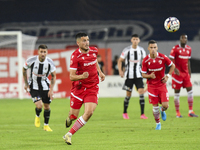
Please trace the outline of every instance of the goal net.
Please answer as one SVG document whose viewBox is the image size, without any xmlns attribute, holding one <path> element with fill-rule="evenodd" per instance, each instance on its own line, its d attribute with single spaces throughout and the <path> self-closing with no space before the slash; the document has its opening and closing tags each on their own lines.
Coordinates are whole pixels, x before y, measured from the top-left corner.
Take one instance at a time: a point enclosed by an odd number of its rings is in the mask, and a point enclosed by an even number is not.
<svg viewBox="0 0 200 150">
<path fill-rule="evenodd" d="M 37 37 L 23 34 L 22 33 L 21 31 L 0 31 L 0 99 L 3 98 L 19 98 L 21 99 L 28 96 L 28 95 L 24 90 L 24 84 L 22 72 L 23 65 L 26 59 L 34 54 L 35 44 L 37 40 Z"/>
</svg>

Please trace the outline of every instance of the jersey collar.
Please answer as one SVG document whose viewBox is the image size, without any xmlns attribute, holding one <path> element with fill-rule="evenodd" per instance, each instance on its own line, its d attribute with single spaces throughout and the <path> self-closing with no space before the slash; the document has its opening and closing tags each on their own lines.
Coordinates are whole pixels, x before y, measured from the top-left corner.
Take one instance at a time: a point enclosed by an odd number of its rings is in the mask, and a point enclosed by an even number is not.
<svg viewBox="0 0 200 150">
<path fill-rule="evenodd" d="M 37 56 L 37 60 L 38 62 L 43 64 L 47 59 L 47 56 L 43 62 L 42 63 L 39 59 L 39 56 Z"/>
<path fill-rule="evenodd" d="M 157 51 L 157 56 L 155 58 L 151 58 L 150 54 L 148 54 L 149 58 L 154 59 L 156 59 L 158 57 L 158 53 Z"/>
<path fill-rule="evenodd" d="M 179 46 L 181 48 L 186 48 L 186 44 L 185 47 L 181 47 L 180 43 Z"/>
<path fill-rule="evenodd" d="M 137 51 L 138 45 L 135 49 L 131 46 L 133 45 L 130 46 L 133 51 Z"/>
<path fill-rule="evenodd" d="M 85 54 L 89 53 L 90 49 L 89 47 L 89 51 L 86 53 L 81 52 L 80 48 L 78 49 L 79 53 L 84 54 Z"/>
</svg>

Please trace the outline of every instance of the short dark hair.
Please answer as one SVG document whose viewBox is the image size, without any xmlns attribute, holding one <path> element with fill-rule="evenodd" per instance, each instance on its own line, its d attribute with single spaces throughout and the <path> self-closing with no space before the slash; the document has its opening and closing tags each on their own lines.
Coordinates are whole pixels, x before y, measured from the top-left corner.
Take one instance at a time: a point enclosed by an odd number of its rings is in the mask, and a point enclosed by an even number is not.
<svg viewBox="0 0 200 150">
<path fill-rule="evenodd" d="M 43 44 L 42 44 L 38 46 L 38 50 L 41 49 L 48 49 L 47 45 Z"/>
<path fill-rule="evenodd" d="M 138 37 L 139 38 L 138 34 L 134 34 L 130 37 L 132 38 L 133 37 Z"/>
<path fill-rule="evenodd" d="M 148 45 L 158 43 L 154 40 L 150 40 L 148 43 Z"/>
<path fill-rule="evenodd" d="M 179 36 L 181 37 L 182 36 L 187 36 L 187 34 L 183 33 Z"/>
<path fill-rule="evenodd" d="M 85 33 L 81 32 L 79 33 L 77 33 L 75 37 L 76 41 L 78 38 L 89 36 Z"/>
</svg>

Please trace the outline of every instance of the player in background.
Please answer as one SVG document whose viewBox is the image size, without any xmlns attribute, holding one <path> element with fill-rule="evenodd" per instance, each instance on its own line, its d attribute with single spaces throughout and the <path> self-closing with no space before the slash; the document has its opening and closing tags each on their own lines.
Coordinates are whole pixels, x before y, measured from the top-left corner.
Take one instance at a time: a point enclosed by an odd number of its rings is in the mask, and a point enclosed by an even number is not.
<svg viewBox="0 0 200 150">
<path fill-rule="evenodd" d="M 56 68 L 52 60 L 46 56 L 48 52 L 47 47 L 46 45 L 39 45 L 38 50 L 38 56 L 34 56 L 27 59 L 23 67 L 23 76 L 25 84 L 25 85 L 24 89 L 28 92 L 30 91 L 31 96 L 33 101 L 36 106 L 35 110 L 36 114 L 35 119 L 35 125 L 36 127 L 40 127 L 40 114 L 42 110 L 43 106 L 44 108 L 44 130 L 47 131 L 52 131 L 48 124 L 49 123 L 50 113 L 50 104 L 53 99 L 53 90 L 56 80 Z M 29 78 L 27 81 L 27 69 L 30 69 L 30 73 Z M 52 77 L 50 82 L 48 78 L 48 77 L 50 73 Z"/>
<path fill-rule="evenodd" d="M 119 57 L 120 56 L 116 55 L 115 54 L 114 59 L 112 62 L 112 75 L 119 75 L 118 63 Z M 126 63 L 122 62 L 122 71 L 125 72 L 125 64 Z"/>
<path fill-rule="evenodd" d="M 95 47 L 89 47 L 89 38 L 87 34 L 83 33 L 78 33 L 76 36 L 76 42 L 79 47 L 78 49 L 73 52 L 71 56 L 70 69 L 70 80 L 73 81 L 72 84 L 70 103 L 70 109 L 69 114 L 66 120 L 66 125 L 67 129 L 71 125 L 73 120 L 77 121 L 74 124 L 70 130 L 63 137 L 63 138 L 68 145 L 72 145 L 71 140 L 72 135 L 76 133 L 79 129 L 85 125 L 92 115 L 98 103 L 98 96 L 99 86 L 98 88 L 99 81 L 99 77 L 100 75 L 101 81 L 104 81 L 105 77 L 105 76 L 102 72 L 98 64 L 97 59 L 98 49 Z M 78 118 L 78 120 L 76 120 L 80 111 L 82 104 L 84 104 L 84 114 Z M 99 72 L 99 76 L 98 75 Z"/>
<path fill-rule="evenodd" d="M 131 96 L 134 83 L 136 87 L 139 94 L 139 102 L 141 110 L 141 114 L 140 118 L 143 119 L 147 119 L 149 118 L 145 116 L 144 111 L 145 106 L 144 91 L 144 85 L 142 76 L 141 71 L 141 64 L 142 60 L 146 55 L 146 53 L 144 49 L 138 45 L 140 41 L 140 39 L 138 35 L 137 34 L 133 34 L 131 38 L 132 45 L 128 46 L 129 47 L 124 48 L 118 61 L 118 66 L 119 74 L 123 79 L 124 75 L 126 79 L 122 89 L 125 90 L 126 90 L 126 96 L 124 100 L 124 104 L 123 117 L 125 119 L 129 119 L 128 112 L 127 114 L 127 110 L 129 103 Z M 122 69 L 122 64 L 125 60 L 125 74 L 124 71 Z"/>
<path fill-rule="evenodd" d="M 100 56 L 98 53 L 97 58 L 98 64 L 102 72 L 105 73 L 105 69 L 104 62 L 102 60 L 101 54 Z"/>
<path fill-rule="evenodd" d="M 166 83 L 169 77 L 172 73 L 175 67 L 175 66 L 171 60 L 165 55 L 157 52 L 158 49 L 157 42 L 153 40 L 150 40 L 148 44 L 148 49 L 150 53 L 150 54 L 146 56 L 143 60 L 142 65 L 142 76 L 147 79 L 149 103 L 153 105 L 153 115 L 155 119 L 156 123 L 156 130 L 161 130 L 160 115 L 161 112 L 161 114 L 162 120 L 165 121 L 167 117 L 165 112 L 168 108 L 169 104 L 169 97 L 166 85 Z M 166 76 L 165 73 L 165 65 L 169 66 L 170 67 L 169 72 Z M 160 114 L 159 112 L 159 103 L 163 105 L 160 107 Z"/>
<path fill-rule="evenodd" d="M 186 34 L 182 34 L 180 37 L 180 44 L 173 47 L 169 56 L 172 61 L 173 61 L 175 65 L 175 69 L 173 73 L 172 74 L 172 87 L 174 90 L 175 95 L 174 96 L 174 100 L 176 113 L 176 117 L 178 118 L 182 118 L 182 116 L 179 110 L 180 102 L 179 100 L 180 96 L 180 91 L 181 87 L 186 88 L 188 95 L 188 99 L 189 111 L 188 116 L 191 117 L 197 117 L 199 116 L 195 114 L 193 110 L 193 93 L 191 79 L 190 81 L 191 75 L 191 69 L 190 64 L 191 52 L 192 50 L 190 46 L 185 44 L 187 43 L 187 36 Z"/>
</svg>

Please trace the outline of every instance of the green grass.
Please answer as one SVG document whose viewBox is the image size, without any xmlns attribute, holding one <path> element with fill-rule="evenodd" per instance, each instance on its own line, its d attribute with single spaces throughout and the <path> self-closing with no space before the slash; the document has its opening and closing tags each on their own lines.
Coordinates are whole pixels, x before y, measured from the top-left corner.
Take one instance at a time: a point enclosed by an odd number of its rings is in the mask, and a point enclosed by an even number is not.
<svg viewBox="0 0 200 150">
<path fill-rule="evenodd" d="M 188 112 L 188 108 L 187 97 L 181 97 L 181 103 L 180 111 L 184 118 L 175 118 L 175 110 L 173 100 L 173 96 L 170 99 L 170 108 L 166 111 L 168 120 L 164 121 L 161 120 L 162 128 L 159 132 L 155 130 L 155 122 L 152 113 L 152 105 L 149 104 L 146 97 L 145 115 L 150 119 L 145 120 L 139 119 L 140 115 L 140 111 L 138 98 L 131 98 L 128 110 L 130 119 L 125 121 L 122 117 L 123 103 L 123 98 L 99 98 L 99 104 L 92 117 L 84 127 L 80 129 L 77 133 L 73 135 L 72 142 L 73 145 L 69 146 L 63 141 L 62 136 L 69 130 L 65 128 L 65 120 L 69 110 L 69 99 L 55 99 L 51 105 L 51 111 L 50 126 L 53 130 L 53 132 L 49 132 L 43 131 L 43 122 L 40 128 L 36 128 L 34 125 L 34 120 L 35 114 L 34 109 L 35 107 L 31 99 L 27 100 L 20 100 L 14 99 L 0 100 L 0 150 L 34 150 L 38 149 L 43 150 L 63 150 L 67 149 L 80 150 L 149 150 L 155 150 L 159 149 L 166 150 L 195 150 L 199 149 L 200 135 L 200 118 L 190 118 L 187 116 Z M 199 108 L 200 104 L 199 97 L 195 97 L 194 106 L 195 113 L 200 115 L 200 110 Z M 41 123 L 43 120 L 43 111 L 41 117 Z M 81 115 L 84 109 L 82 107 L 80 114 Z"/>
</svg>

